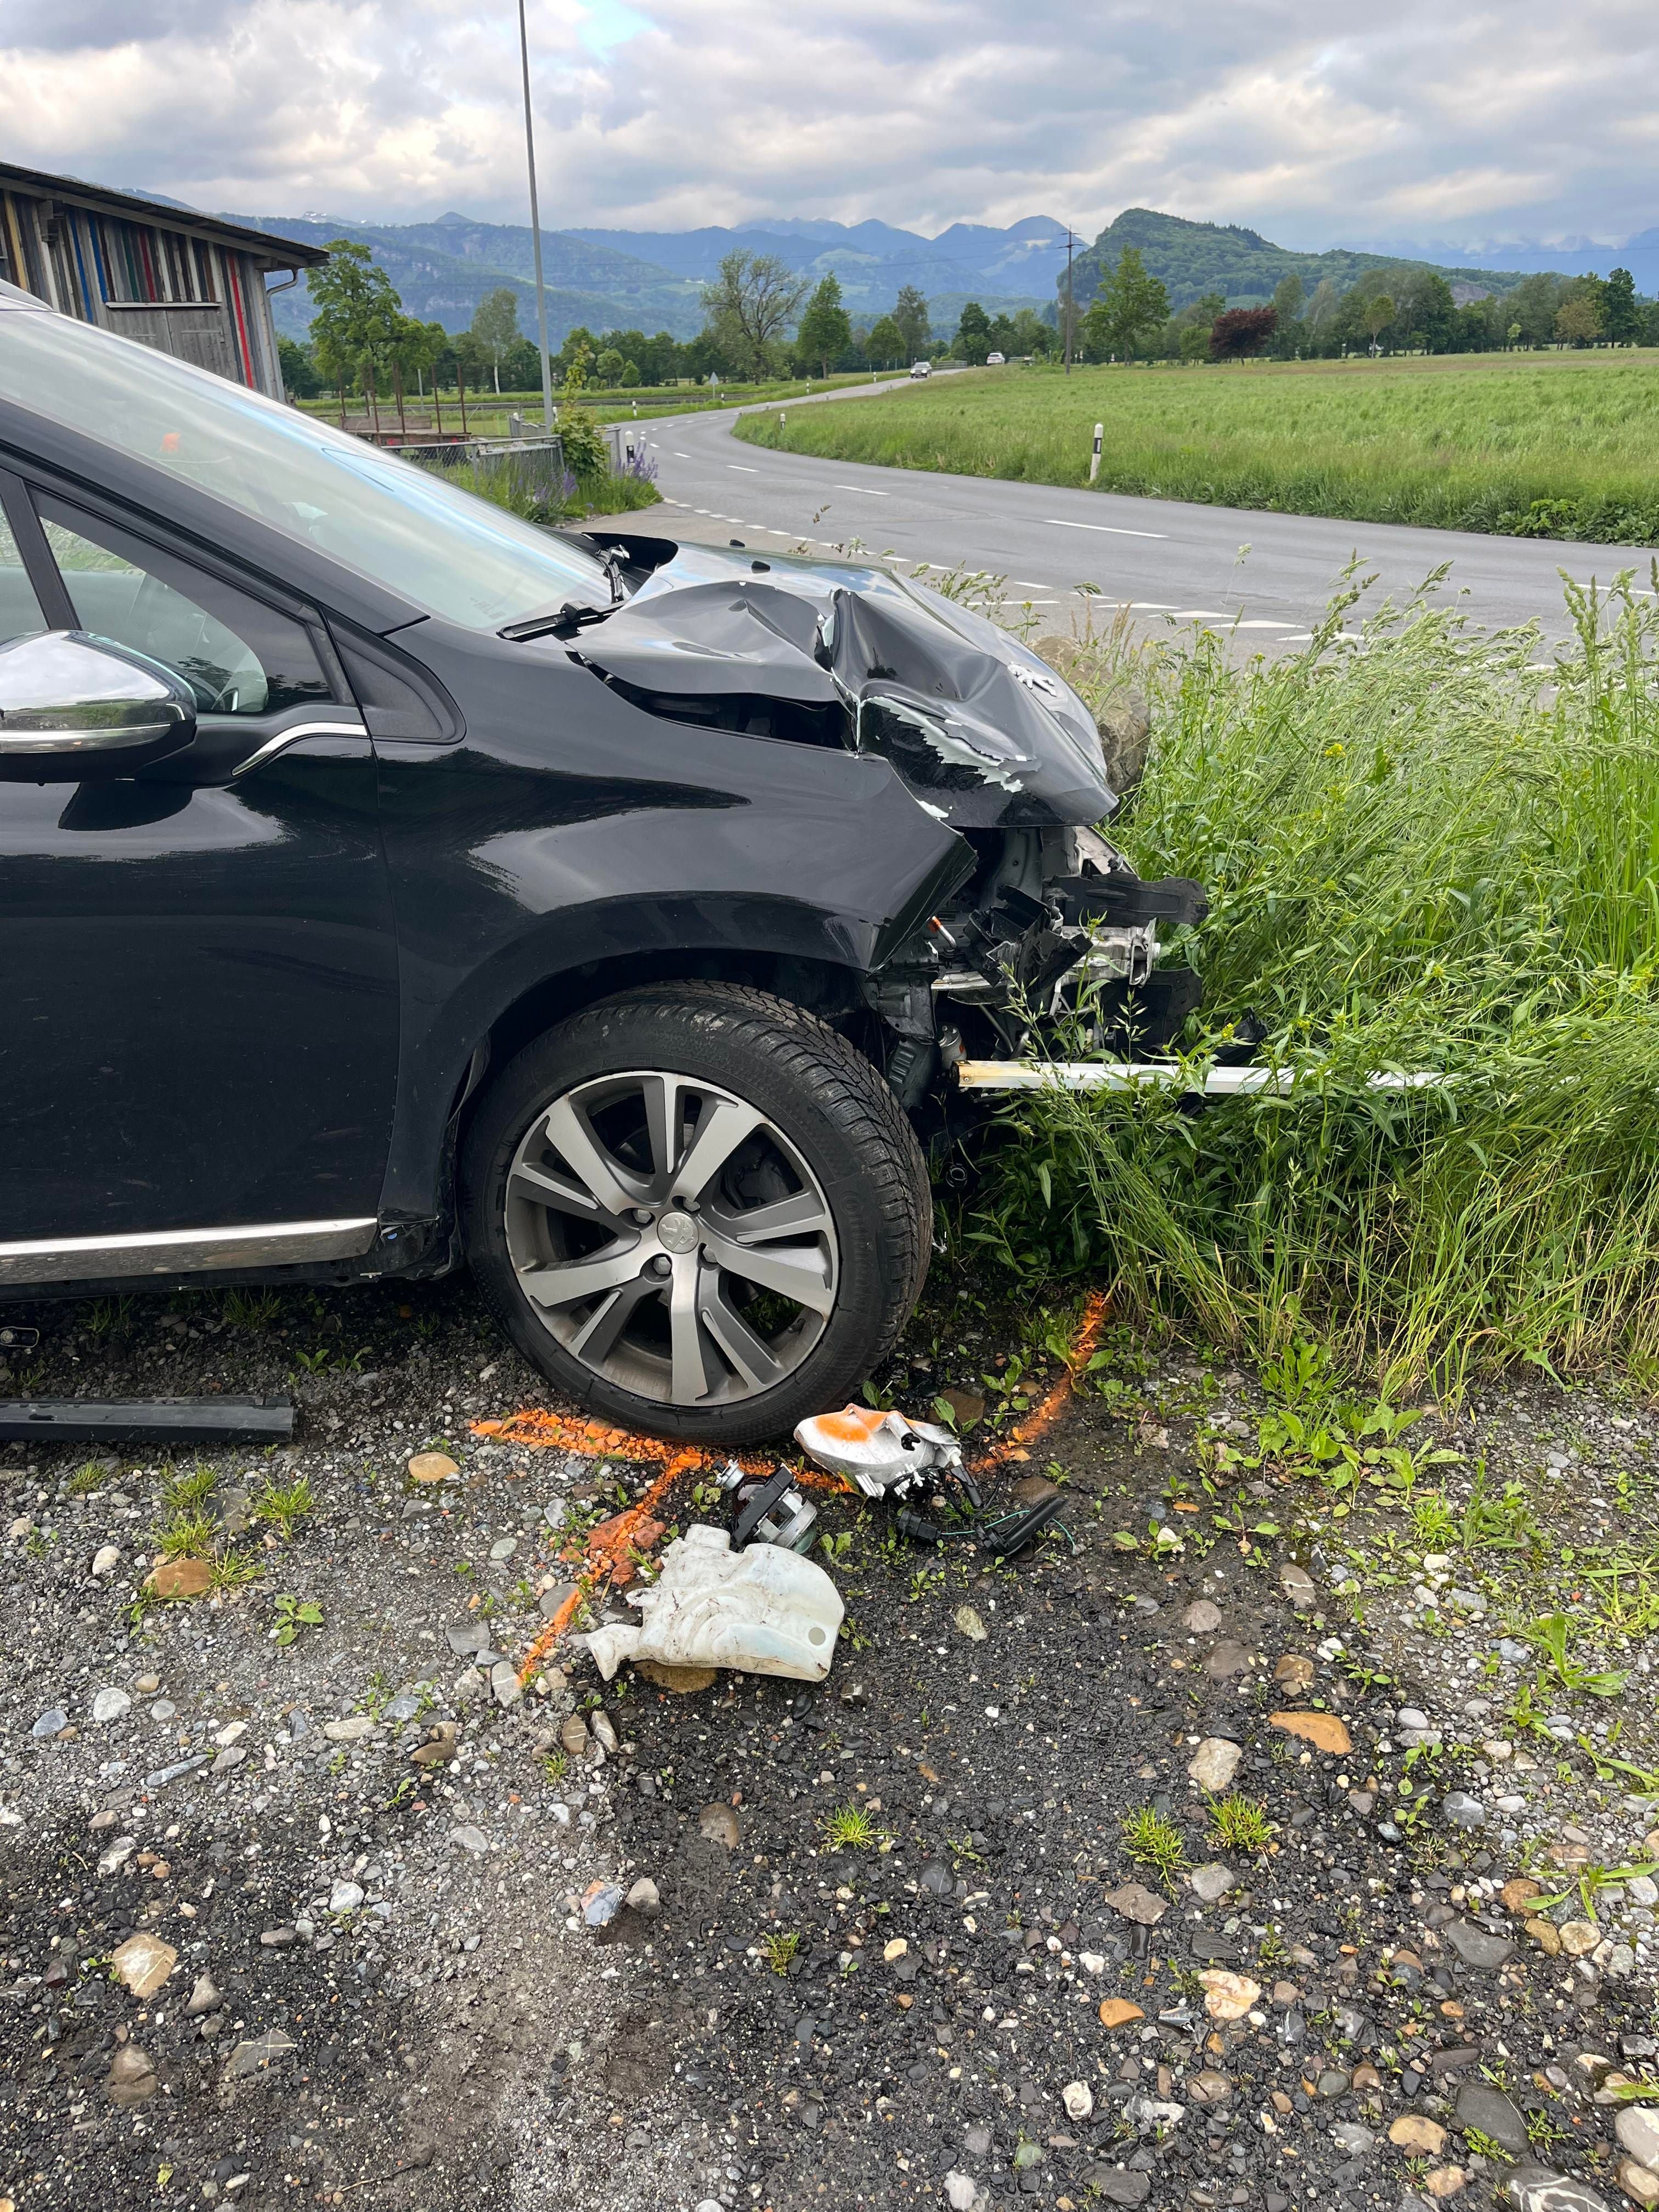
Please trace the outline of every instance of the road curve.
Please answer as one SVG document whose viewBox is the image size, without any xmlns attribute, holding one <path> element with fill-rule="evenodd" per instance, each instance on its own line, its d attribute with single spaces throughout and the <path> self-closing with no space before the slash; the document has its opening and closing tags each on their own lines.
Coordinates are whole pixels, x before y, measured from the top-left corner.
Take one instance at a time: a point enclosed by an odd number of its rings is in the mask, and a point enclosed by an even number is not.
<svg viewBox="0 0 1659 2212">
<path fill-rule="evenodd" d="M 1565 632 L 1561 571 L 1586 585 L 1634 567 L 1644 584 L 1651 555 L 1637 548 L 1582 545 L 1159 501 L 962 476 L 871 466 L 745 446 L 731 434 L 741 409 L 642 424 L 672 524 L 683 515 L 687 535 L 744 534 L 757 545 L 843 545 L 853 540 L 903 567 L 963 565 L 1006 578 L 1010 602 L 1032 607 L 1042 628 L 1065 629 L 1081 605 L 1076 587 L 1084 582 L 1152 622 L 1237 623 L 1255 645 L 1297 644 L 1321 617 L 1344 568 L 1357 553 L 1377 578 L 1363 603 L 1368 611 L 1388 595 L 1401 600 L 1444 563 L 1445 586 L 1483 627 L 1501 628 L 1536 621 L 1549 638 Z M 876 395 L 887 385 L 788 401 L 787 408 Z"/>
</svg>

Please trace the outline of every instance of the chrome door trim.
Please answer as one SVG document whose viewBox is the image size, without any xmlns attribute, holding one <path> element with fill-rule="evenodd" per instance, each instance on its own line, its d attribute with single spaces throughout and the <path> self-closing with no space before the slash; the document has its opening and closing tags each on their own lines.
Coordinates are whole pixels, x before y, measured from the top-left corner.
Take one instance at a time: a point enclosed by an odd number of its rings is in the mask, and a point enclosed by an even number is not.
<svg viewBox="0 0 1659 2212">
<path fill-rule="evenodd" d="M 313 736 L 369 737 L 367 726 L 361 720 L 311 720 L 291 725 L 265 741 L 232 770 L 233 778 L 241 775 L 263 764 L 291 744 Z"/>
<path fill-rule="evenodd" d="M 0 1284 L 37 1284 L 180 1273 L 227 1267 L 263 1267 L 366 1255 L 375 1242 L 378 1220 L 364 1218 L 248 1225 L 70 1239 L 0 1243 Z"/>
</svg>

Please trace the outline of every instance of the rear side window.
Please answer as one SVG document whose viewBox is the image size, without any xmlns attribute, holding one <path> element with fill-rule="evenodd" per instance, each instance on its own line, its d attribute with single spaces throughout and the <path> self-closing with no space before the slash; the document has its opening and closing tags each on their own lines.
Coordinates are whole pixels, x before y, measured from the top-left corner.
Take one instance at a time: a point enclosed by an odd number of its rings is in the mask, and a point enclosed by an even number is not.
<svg viewBox="0 0 1659 2212">
<path fill-rule="evenodd" d="M 62 501 L 43 497 L 37 505 L 50 550 L 82 629 L 142 653 L 171 669 L 191 685 L 201 714 L 255 715 L 330 698 L 331 690 L 305 626 L 189 564 Z"/>
<path fill-rule="evenodd" d="M 46 628 L 42 611 L 24 567 L 16 541 L 4 513 L 0 508 L 0 644 L 40 632 Z"/>
</svg>

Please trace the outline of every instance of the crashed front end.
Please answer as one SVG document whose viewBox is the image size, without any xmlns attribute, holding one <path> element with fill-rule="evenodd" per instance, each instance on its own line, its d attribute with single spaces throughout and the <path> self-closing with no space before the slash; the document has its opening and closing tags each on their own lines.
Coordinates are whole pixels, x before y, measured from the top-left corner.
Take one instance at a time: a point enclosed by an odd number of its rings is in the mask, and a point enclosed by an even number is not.
<svg viewBox="0 0 1659 2212">
<path fill-rule="evenodd" d="M 594 674 L 647 713 L 805 744 L 836 746 L 888 763 L 916 804 L 962 838 L 965 860 L 958 886 L 863 985 L 892 1090 L 913 1114 L 947 1091 L 954 1066 L 1052 1046 L 1158 1052 L 1170 1044 L 1199 1001 L 1197 976 L 1158 964 L 1170 936 L 1204 916 L 1203 890 L 1186 879 L 1143 880 L 1097 827 L 1117 807 L 1096 720 L 1077 693 L 1034 652 L 981 616 L 887 569 L 861 562 L 787 558 L 611 534 L 592 541 L 622 566 L 628 598 L 571 642 Z"/>
</svg>

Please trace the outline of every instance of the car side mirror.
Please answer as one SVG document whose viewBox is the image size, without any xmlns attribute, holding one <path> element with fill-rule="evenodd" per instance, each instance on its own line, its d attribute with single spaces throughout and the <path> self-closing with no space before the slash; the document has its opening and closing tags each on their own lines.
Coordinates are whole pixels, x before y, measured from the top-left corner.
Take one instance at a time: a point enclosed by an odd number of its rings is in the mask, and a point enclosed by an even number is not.
<svg viewBox="0 0 1659 2212">
<path fill-rule="evenodd" d="M 160 665 L 118 646 L 78 631 L 52 631 L 0 643 L 0 781 L 55 783 L 123 776 L 190 746 L 196 736 L 196 705 L 187 684 Z"/>
</svg>

